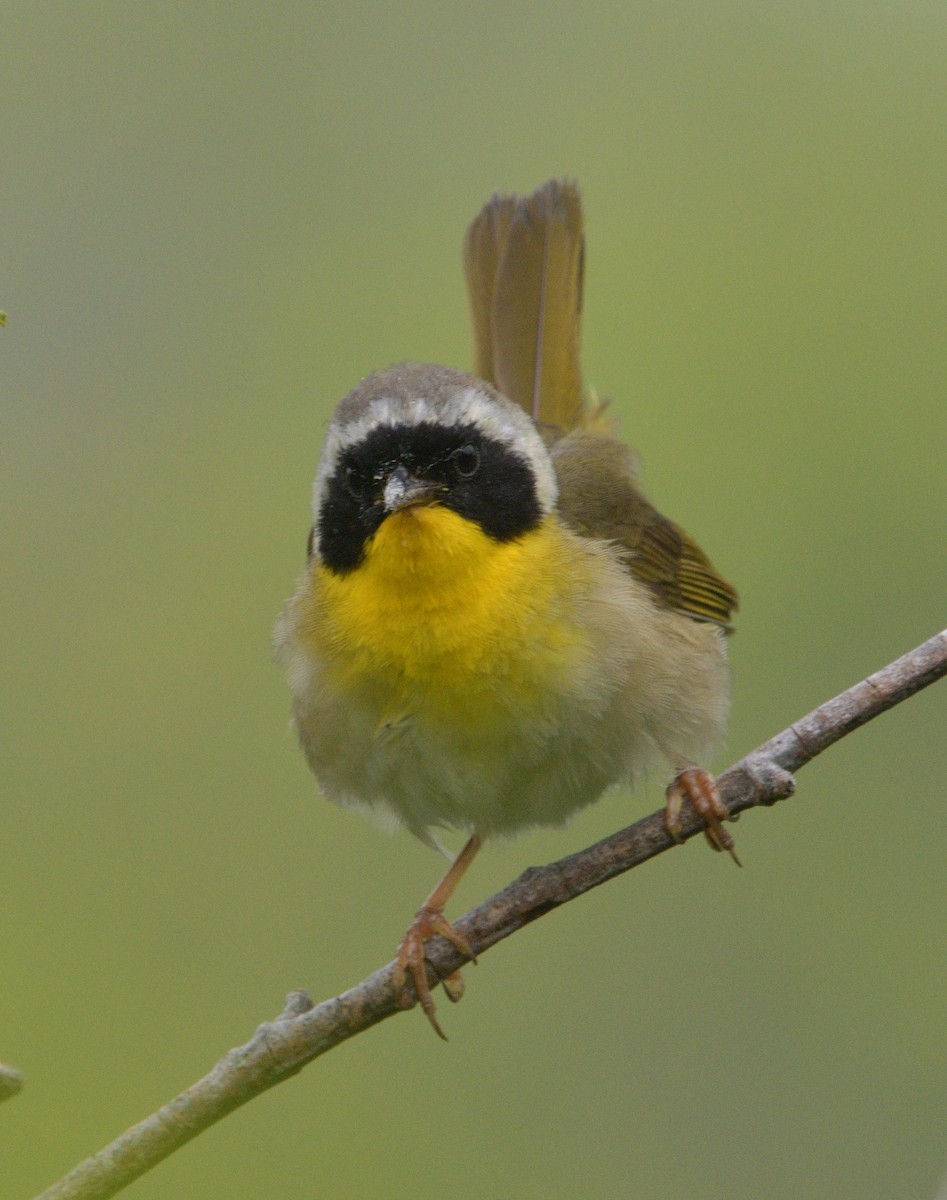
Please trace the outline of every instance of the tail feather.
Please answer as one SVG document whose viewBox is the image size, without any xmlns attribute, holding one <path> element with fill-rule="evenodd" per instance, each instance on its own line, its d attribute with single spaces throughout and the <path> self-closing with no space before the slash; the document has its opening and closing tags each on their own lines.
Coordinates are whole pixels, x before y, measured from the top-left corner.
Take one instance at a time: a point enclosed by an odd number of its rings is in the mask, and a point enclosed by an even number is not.
<svg viewBox="0 0 947 1200">
<path fill-rule="evenodd" d="M 527 197 L 495 195 L 470 225 L 464 242 L 464 259 L 474 339 L 476 372 L 528 412 L 538 422 L 558 427 L 564 433 L 585 423 L 586 409 L 580 367 L 580 331 L 584 258 L 584 244 L 581 202 L 577 187 L 571 182 L 551 180 Z"/>
</svg>

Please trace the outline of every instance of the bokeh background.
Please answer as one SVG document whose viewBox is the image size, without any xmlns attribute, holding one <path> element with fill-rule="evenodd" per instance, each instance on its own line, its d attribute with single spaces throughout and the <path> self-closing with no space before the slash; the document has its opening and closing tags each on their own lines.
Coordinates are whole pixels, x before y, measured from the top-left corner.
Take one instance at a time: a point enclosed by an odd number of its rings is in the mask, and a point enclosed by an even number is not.
<svg viewBox="0 0 947 1200">
<path fill-rule="evenodd" d="M 26 1072 L 26 1091 L 0 1111 L 2 1196 L 27 1198 L 204 1073 L 299 986 L 328 997 L 383 964 L 443 864 L 404 834 L 391 838 L 319 798 L 288 728 L 286 691 L 268 651 L 271 623 L 303 562 L 310 483 L 325 423 L 337 398 L 370 369 L 405 358 L 470 363 L 458 249 L 465 224 L 493 190 L 528 190 L 553 174 L 579 178 L 587 207 L 586 372 L 642 455 L 651 497 L 695 535 L 741 590 L 732 725 L 720 766 L 944 626 L 947 590 L 944 379 L 947 374 L 947 11 L 941 3 L 481 3 L 59 3 L 4 5 L 0 35 L 0 309 L 2 624 L 2 809 L 0 1057 Z M 740 872 L 694 842 L 530 928 L 469 969 L 465 1003 L 442 1012 L 452 1041 L 441 1045 L 416 1012 L 385 1023 L 226 1120 L 131 1188 L 140 1199 L 277 1196 L 727 1198 L 934 1197 L 947 1165 L 945 685 L 939 685 L 854 736 L 800 774 L 797 799 L 739 823 Z M 568 827 L 487 850 L 457 897 L 457 913 L 532 864 L 567 853 L 661 804 L 660 780 L 640 795 L 612 794 Z"/>
</svg>

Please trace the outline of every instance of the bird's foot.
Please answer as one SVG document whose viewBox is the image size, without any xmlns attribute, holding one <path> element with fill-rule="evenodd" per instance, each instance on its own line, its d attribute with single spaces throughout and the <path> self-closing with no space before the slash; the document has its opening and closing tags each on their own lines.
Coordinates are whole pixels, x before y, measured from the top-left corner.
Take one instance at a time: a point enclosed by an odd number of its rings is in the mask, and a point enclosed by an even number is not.
<svg viewBox="0 0 947 1200">
<path fill-rule="evenodd" d="M 436 935 L 444 937 L 464 956 L 476 964 L 476 957 L 468 942 L 446 918 L 443 909 L 425 904 L 417 913 L 398 947 L 392 981 L 396 992 L 402 993 L 410 976 L 419 1004 L 439 1037 L 447 1039 L 436 1017 L 436 1008 L 428 982 L 424 947 L 427 940 Z M 463 995 L 463 981 L 459 970 L 441 980 L 448 997 L 455 1002 Z"/>
<path fill-rule="evenodd" d="M 707 824 L 704 836 L 715 851 L 726 851 L 737 865 L 742 865 L 735 851 L 734 839 L 721 823 L 731 819 L 729 811 L 721 799 L 714 778 L 709 772 L 697 767 L 688 767 L 679 771 L 674 780 L 667 789 L 665 820 L 667 830 L 676 841 L 680 841 L 682 828 L 680 816 L 683 799 L 688 799 L 694 808 Z"/>
</svg>

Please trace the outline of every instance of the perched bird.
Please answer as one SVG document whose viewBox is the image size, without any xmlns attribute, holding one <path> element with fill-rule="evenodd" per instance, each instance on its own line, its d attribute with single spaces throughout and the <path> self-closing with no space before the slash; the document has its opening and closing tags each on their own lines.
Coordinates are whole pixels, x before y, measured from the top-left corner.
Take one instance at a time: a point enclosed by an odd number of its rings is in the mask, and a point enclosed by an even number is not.
<svg viewBox="0 0 947 1200">
<path fill-rule="evenodd" d="M 294 720 L 308 761 L 326 795 L 340 804 L 378 810 L 432 846 L 437 827 L 455 827 L 470 835 L 465 847 L 415 917 L 398 949 L 396 985 L 403 989 L 409 974 L 425 1014 L 442 1037 L 426 976 L 423 942 L 439 932 L 472 959 L 472 950 L 444 916 L 444 906 L 484 838 L 562 822 L 614 784 L 658 765 L 671 772 L 666 819 L 673 833 L 685 795 L 705 818 L 714 848 L 734 850 L 712 777 L 699 767 L 721 735 L 728 707 L 727 630 L 738 596 L 688 535 L 649 504 L 636 482 L 634 455 L 605 429 L 600 407 L 583 392 L 579 356 L 584 243 L 579 192 L 571 182 L 550 181 L 528 197 L 495 196 L 466 231 L 464 258 L 475 344 L 475 376 L 442 366 L 406 363 L 369 375 L 341 400 L 332 419 L 316 474 L 307 570 L 277 622 L 275 643 L 292 691 Z"/>
</svg>

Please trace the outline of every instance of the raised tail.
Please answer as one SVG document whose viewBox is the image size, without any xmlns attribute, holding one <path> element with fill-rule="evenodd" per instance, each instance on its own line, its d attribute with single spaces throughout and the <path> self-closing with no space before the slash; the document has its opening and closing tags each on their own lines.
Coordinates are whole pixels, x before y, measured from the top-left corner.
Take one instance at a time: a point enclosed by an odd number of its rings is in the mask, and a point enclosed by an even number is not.
<svg viewBox="0 0 947 1200">
<path fill-rule="evenodd" d="M 588 418 L 580 365 L 580 334 L 584 257 L 583 221 L 580 195 L 576 184 L 552 179 L 528 196 L 494 195 L 469 226 L 464 243 L 464 260 L 475 348 L 475 373 L 525 409 L 537 423 L 556 427 L 564 433 L 585 424 Z"/>
<path fill-rule="evenodd" d="M 623 549 L 627 570 L 649 587 L 658 603 L 698 621 L 714 622 L 727 630 L 738 601 L 736 591 L 718 572 L 690 536 L 651 506 L 636 482 L 630 450 L 612 438 L 601 422 L 603 405 L 586 401 L 581 378 L 580 347 L 584 246 L 581 200 L 576 184 L 552 179 L 528 196 L 494 196 L 471 223 L 464 241 L 464 260 L 473 329 L 476 373 L 526 410 L 544 429 L 560 484 L 558 513 L 573 530 L 587 537 L 608 541 Z"/>
</svg>

